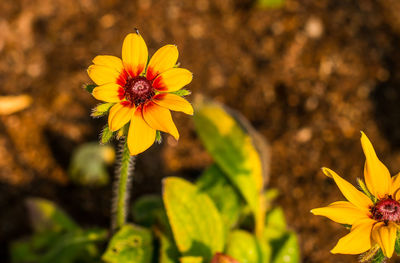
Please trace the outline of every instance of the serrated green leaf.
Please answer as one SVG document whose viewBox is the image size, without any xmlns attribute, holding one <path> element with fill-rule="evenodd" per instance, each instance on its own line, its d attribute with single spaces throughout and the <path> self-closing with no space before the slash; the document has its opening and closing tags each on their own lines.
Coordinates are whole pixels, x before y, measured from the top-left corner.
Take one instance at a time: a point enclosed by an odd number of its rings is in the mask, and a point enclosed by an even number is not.
<svg viewBox="0 0 400 263">
<path fill-rule="evenodd" d="M 236 259 L 242 263 L 261 263 L 262 261 L 260 248 L 256 237 L 250 233 L 246 231 L 242 230 L 236 230 L 231 232 L 228 238 L 226 248 L 226 254 Z"/>
<path fill-rule="evenodd" d="M 180 89 L 180 90 L 173 92 L 170 93 L 180 96 L 186 96 L 191 94 L 191 91 L 190 91 L 186 89 Z"/>
<path fill-rule="evenodd" d="M 94 108 L 93 108 L 91 116 L 95 118 L 97 118 L 106 115 L 109 111 L 112 106 L 116 104 L 114 103 L 103 103 L 98 105 Z"/>
<path fill-rule="evenodd" d="M 92 93 L 95 87 L 96 89 L 97 85 L 93 84 L 86 84 L 85 86 L 84 84 L 84 89 L 90 93 Z"/>
<path fill-rule="evenodd" d="M 183 179 L 175 177 L 170 177 L 163 180 L 163 199 L 176 244 L 180 252 L 185 256 L 203 257 L 206 262 L 210 261 L 213 255 L 217 252 L 222 251 L 224 244 L 224 230 L 221 217 L 217 209 L 209 196 L 201 192 L 192 184 Z"/>
<path fill-rule="evenodd" d="M 214 164 L 207 169 L 198 179 L 196 183 L 199 190 L 209 195 L 214 202 L 216 206 L 220 212 L 225 228 L 226 234 L 238 221 L 241 207 L 244 205 L 242 198 L 236 189 L 228 180 L 222 171 L 218 166 Z"/>
<path fill-rule="evenodd" d="M 256 231 L 258 235 L 262 235 L 264 226 L 265 204 L 264 197 L 262 193 L 264 184 L 262 162 L 251 137 L 233 117 L 229 115 L 225 109 L 217 103 L 207 102 L 203 102 L 196 105 L 196 113 L 194 116 L 196 130 L 205 146 L 212 156 L 217 164 L 228 177 L 231 182 L 237 187 L 253 212 L 256 223 Z"/>
<path fill-rule="evenodd" d="M 107 165 L 112 164 L 115 158 L 115 153 L 114 149 L 110 146 L 99 145 L 98 143 L 85 143 L 77 148 L 74 152 L 69 166 L 69 174 L 73 182 L 83 185 L 100 186 L 108 184 L 109 180 L 109 175 L 107 169 Z"/>
<path fill-rule="evenodd" d="M 26 202 L 27 207 L 29 212 L 29 216 L 33 227 L 36 232 L 44 231 L 48 230 L 53 231 L 60 231 L 65 230 L 70 231 L 79 229 L 79 227 L 65 212 L 58 208 L 56 204 L 48 200 L 40 198 L 29 198 Z"/>
<path fill-rule="evenodd" d="M 295 233 L 291 232 L 287 232 L 285 235 L 278 239 L 276 239 L 270 242 L 272 250 L 272 263 L 279 263 L 283 262 L 292 263 L 296 263 L 300 262 L 300 258 L 299 247 L 297 237 Z"/>
<path fill-rule="evenodd" d="M 114 263 L 129 263 L 133 262 L 138 263 L 150 263 L 152 258 L 152 253 L 153 249 L 152 242 L 152 237 L 151 233 L 148 229 L 133 225 L 127 224 L 120 229 L 112 238 L 102 258 L 105 262 Z"/>
</svg>

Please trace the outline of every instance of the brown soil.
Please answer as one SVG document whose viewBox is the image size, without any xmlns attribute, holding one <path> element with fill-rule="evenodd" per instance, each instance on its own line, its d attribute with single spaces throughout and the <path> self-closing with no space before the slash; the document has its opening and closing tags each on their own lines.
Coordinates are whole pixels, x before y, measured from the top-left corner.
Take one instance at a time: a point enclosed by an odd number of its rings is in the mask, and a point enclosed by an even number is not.
<svg viewBox="0 0 400 263">
<path fill-rule="evenodd" d="M 284 207 L 289 225 L 300 234 L 303 262 L 354 262 L 356 257 L 332 255 L 328 253 L 339 237 L 347 233 L 344 228 L 323 218 L 312 216 L 309 210 L 343 198 L 333 182 L 324 176 L 318 169 L 322 166 L 330 167 L 352 182 L 361 177 L 364 159 L 359 142 L 359 130 L 365 131 L 373 142 L 379 155 L 393 173 L 400 170 L 400 90 L 400 54 L 398 50 L 400 43 L 400 3 L 395 0 L 377 1 L 287 0 L 283 8 L 272 10 L 258 8 L 252 0 L 193 0 L 189 1 L 159 0 L 123 1 L 119 0 L 17 0 L 0 2 L 0 91 L 2 95 L 30 94 L 35 100 L 28 110 L 0 118 L 0 259 L 7 259 L 7 243 L 30 232 L 23 203 L 27 196 L 46 197 L 58 203 L 83 225 L 108 225 L 109 213 L 110 186 L 99 189 L 79 187 L 69 182 L 66 171 L 73 148 L 84 142 L 96 140 L 105 119 L 92 120 L 89 116 L 90 110 L 97 102 L 80 87 L 84 83 L 90 82 L 85 70 L 95 55 L 106 54 L 120 55 L 123 37 L 135 27 L 139 28 L 152 53 L 163 44 L 174 43 L 179 46 L 181 64 L 195 73 L 190 88 L 194 94 L 202 94 L 227 104 L 243 113 L 271 144 L 272 164 L 270 186 L 278 188 L 281 194 L 277 202 Z M 167 137 L 163 145 L 154 147 L 139 158 L 133 195 L 160 191 L 160 178 L 169 175 L 195 176 L 212 161 L 193 132 L 193 124 L 189 117 L 176 113 L 175 118 L 181 133 L 179 144 Z"/>
</svg>

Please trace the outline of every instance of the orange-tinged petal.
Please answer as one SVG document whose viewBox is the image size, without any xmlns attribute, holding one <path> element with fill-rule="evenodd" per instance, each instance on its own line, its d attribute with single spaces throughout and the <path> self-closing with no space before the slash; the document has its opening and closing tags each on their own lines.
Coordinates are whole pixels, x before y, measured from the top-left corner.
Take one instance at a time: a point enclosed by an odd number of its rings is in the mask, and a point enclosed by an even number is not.
<svg viewBox="0 0 400 263">
<path fill-rule="evenodd" d="M 147 79 L 152 80 L 158 75 L 163 72 L 174 67 L 177 61 L 179 53 L 177 47 L 174 45 L 166 45 L 157 50 L 156 52 L 152 57 L 149 62 L 146 74 Z"/>
<path fill-rule="evenodd" d="M 392 188 L 391 186 L 392 193 L 391 193 L 393 196 L 398 193 L 400 192 L 400 177 L 400 173 L 396 174 L 396 175 L 392 177 Z"/>
<path fill-rule="evenodd" d="M 134 108 L 129 105 L 127 105 L 123 103 L 116 103 L 110 110 L 108 120 L 109 127 L 111 131 L 116 131 L 124 126 L 131 118 L 133 114 Z"/>
<path fill-rule="evenodd" d="M 180 68 L 172 68 L 162 73 L 157 77 L 156 78 L 153 83 L 153 86 L 156 90 L 161 91 L 171 92 L 176 91 L 180 89 L 191 82 L 193 77 L 192 73 L 186 69 Z"/>
<path fill-rule="evenodd" d="M 119 102 L 124 96 L 124 91 L 122 87 L 118 84 L 114 83 L 110 83 L 98 86 L 93 90 L 92 94 L 96 99 L 107 102 Z"/>
<path fill-rule="evenodd" d="M 369 219 L 364 219 L 357 222 L 352 226 L 350 233 L 340 239 L 336 245 L 330 252 L 334 254 L 340 253 L 338 254 L 359 254 L 365 252 L 371 248 L 371 231 L 373 224 L 377 221 L 367 218 Z"/>
<path fill-rule="evenodd" d="M 369 211 L 369 207 L 373 204 L 371 200 L 363 193 L 355 188 L 355 187 L 335 173 L 335 172 L 329 169 L 324 167 L 322 170 L 323 171 L 325 175 L 334 179 L 338 187 L 347 200 L 354 204 L 356 206 L 364 211 Z"/>
<path fill-rule="evenodd" d="M 159 105 L 166 108 L 174 111 L 178 111 L 191 115 L 193 115 L 193 108 L 191 104 L 186 100 L 178 95 L 166 93 L 160 93 L 162 94 L 157 94 L 153 99 L 154 102 Z"/>
<path fill-rule="evenodd" d="M 116 83 L 116 82 L 119 77 L 120 73 L 116 70 L 112 68 L 106 66 L 100 65 L 90 65 L 87 71 L 89 76 L 97 85 L 101 85 L 109 83 Z"/>
<path fill-rule="evenodd" d="M 144 120 L 142 114 L 142 110 L 139 106 L 132 116 L 128 134 L 128 146 L 131 155 L 136 155 L 143 152 L 149 148 L 154 142 L 156 137 L 156 130 L 150 127 Z"/>
<path fill-rule="evenodd" d="M 147 124 L 154 129 L 169 133 L 177 140 L 179 139 L 179 134 L 177 129 L 172 119 L 171 114 L 169 110 L 156 104 L 152 102 L 148 102 L 143 108 L 143 116 Z"/>
<path fill-rule="evenodd" d="M 367 136 L 361 131 L 361 142 L 364 153 L 366 157 L 366 161 L 364 169 L 364 175 L 366 184 L 370 192 L 375 196 L 379 198 L 383 198 L 386 195 L 390 194 L 391 188 L 392 183 L 390 174 L 386 166 L 379 160 L 371 143 Z"/>
<path fill-rule="evenodd" d="M 126 36 L 123 43 L 122 50 L 122 59 L 124 66 L 125 70 L 133 77 L 140 75 L 144 70 L 146 66 L 148 58 L 148 50 L 145 42 L 141 35 L 137 32 L 131 33 Z"/>
<path fill-rule="evenodd" d="M 123 67 L 122 60 L 119 58 L 114 56 L 108 55 L 99 55 L 94 58 L 92 62 L 96 65 L 105 66 L 113 69 L 120 73 L 123 71 Z"/>
<path fill-rule="evenodd" d="M 389 221 L 387 226 L 384 222 L 380 222 L 376 224 L 375 225 L 372 230 L 372 238 L 380 247 L 381 248 L 384 255 L 389 258 L 393 255 L 395 244 L 397 229 L 395 223 Z"/>
<path fill-rule="evenodd" d="M 352 225 L 356 222 L 362 219 L 369 218 L 368 213 L 364 210 L 360 209 L 351 203 L 346 201 L 339 201 L 333 203 L 326 207 L 318 208 L 310 210 L 315 215 L 324 216 L 338 223 Z"/>
</svg>

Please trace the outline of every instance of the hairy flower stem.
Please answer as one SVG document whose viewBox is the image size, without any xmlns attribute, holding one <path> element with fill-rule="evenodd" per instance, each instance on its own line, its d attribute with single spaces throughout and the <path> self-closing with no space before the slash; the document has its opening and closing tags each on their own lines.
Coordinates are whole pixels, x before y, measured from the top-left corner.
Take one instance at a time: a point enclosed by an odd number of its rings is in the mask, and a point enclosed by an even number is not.
<svg viewBox="0 0 400 263">
<path fill-rule="evenodd" d="M 131 179 L 133 175 L 135 160 L 135 156 L 131 156 L 129 152 L 128 146 L 125 140 L 121 140 L 119 145 L 120 151 L 116 171 L 116 180 L 114 184 L 113 196 L 112 207 L 112 216 L 111 229 L 113 233 L 122 227 L 126 222 L 128 202 L 129 202 L 131 183 Z"/>
</svg>

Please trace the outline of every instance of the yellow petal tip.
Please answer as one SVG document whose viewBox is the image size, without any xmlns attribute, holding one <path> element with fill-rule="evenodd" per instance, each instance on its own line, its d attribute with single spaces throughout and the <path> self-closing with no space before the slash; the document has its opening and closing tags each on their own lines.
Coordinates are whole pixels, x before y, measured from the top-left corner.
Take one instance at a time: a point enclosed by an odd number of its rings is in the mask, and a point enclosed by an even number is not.
<svg viewBox="0 0 400 263">
<path fill-rule="evenodd" d="M 325 167 L 322 167 L 321 169 L 324 174 L 330 178 L 333 178 L 332 174 L 330 169 Z"/>
</svg>

